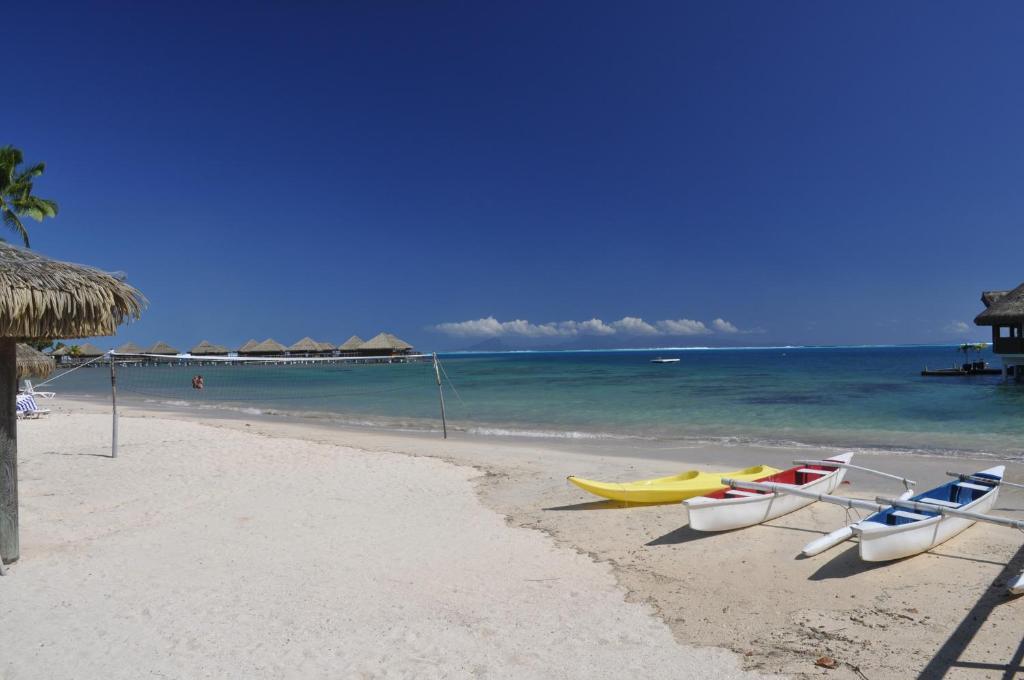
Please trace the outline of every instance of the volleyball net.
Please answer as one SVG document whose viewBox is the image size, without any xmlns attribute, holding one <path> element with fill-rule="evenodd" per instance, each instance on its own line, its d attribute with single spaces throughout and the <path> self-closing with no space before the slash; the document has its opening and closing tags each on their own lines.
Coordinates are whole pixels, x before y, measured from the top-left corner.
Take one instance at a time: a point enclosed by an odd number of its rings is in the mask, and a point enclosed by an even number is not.
<svg viewBox="0 0 1024 680">
<path fill-rule="evenodd" d="M 268 413 L 329 416 L 352 418 L 386 416 L 440 424 L 442 436 L 447 437 L 444 391 L 445 384 L 455 390 L 435 354 L 414 354 L 387 356 L 225 356 L 134 354 L 111 352 L 63 371 L 35 387 L 60 390 L 67 394 L 110 395 L 114 420 L 114 453 L 115 457 L 118 408 L 145 406 L 168 407 L 217 407 L 250 413 Z"/>
</svg>

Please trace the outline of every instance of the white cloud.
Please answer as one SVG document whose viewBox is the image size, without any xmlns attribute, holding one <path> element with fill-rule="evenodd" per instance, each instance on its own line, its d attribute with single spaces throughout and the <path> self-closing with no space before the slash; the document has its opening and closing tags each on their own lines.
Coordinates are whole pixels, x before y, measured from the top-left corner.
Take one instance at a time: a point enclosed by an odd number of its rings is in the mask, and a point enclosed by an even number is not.
<svg viewBox="0 0 1024 680">
<path fill-rule="evenodd" d="M 608 324 L 596 317 L 585 321 L 572 320 L 537 324 L 521 319 L 500 322 L 493 315 L 485 318 L 455 322 L 448 322 L 435 325 L 432 330 L 448 335 L 471 338 L 515 337 L 530 338 L 568 338 L 587 335 L 600 336 L 622 335 L 627 336 L 683 336 L 706 335 L 714 332 L 725 333 L 742 333 L 734 324 L 718 317 L 710 323 L 710 328 L 704 322 L 685 318 L 660 320 L 652 324 L 638 317 L 627 316 Z"/>
<path fill-rule="evenodd" d="M 655 335 L 659 333 L 657 328 L 638 317 L 628 317 L 628 316 L 612 323 L 611 326 L 617 331 L 627 335 Z"/>
<path fill-rule="evenodd" d="M 657 327 L 663 334 L 672 335 L 702 335 L 712 333 L 703 322 L 683 318 L 676 320 L 663 320 L 657 322 Z"/>
<path fill-rule="evenodd" d="M 945 329 L 948 333 L 960 335 L 966 334 L 974 332 L 975 328 L 963 321 L 952 321 Z"/>
<path fill-rule="evenodd" d="M 721 318 L 716 318 L 711 323 L 712 327 L 716 330 L 723 333 L 736 333 L 740 331 L 735 325 Z"/>
</svg>

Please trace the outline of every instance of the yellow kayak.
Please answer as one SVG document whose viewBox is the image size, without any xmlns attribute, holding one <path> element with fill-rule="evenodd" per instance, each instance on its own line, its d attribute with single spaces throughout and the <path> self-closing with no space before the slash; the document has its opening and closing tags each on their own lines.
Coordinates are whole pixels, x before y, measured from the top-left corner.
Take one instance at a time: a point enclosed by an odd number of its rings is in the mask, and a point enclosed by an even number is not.
<svg viewBox="0 0 1024 680">
<path fill-rule="evenodd" d="M 634 503 L 660 503 L 677 502 L 694 497 L 708 494 L 725 488 L 719 481 L 724 477 L 745 481 L 751 481 L 770 476 L 780 471 L 771 467 L 762 465 L 726 472 L 706 472 L 691 470 L 674 476 L 620 483 L 594 481 L 569 475 L 568 480 L 577 486 L 593 494 L 609 499 Z"/>
</svg>

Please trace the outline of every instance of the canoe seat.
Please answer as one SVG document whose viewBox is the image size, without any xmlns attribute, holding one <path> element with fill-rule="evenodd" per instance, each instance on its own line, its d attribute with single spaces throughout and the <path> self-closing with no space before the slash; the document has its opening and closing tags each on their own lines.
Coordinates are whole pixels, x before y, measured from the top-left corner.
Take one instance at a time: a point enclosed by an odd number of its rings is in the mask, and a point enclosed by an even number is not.
<svg viewBox="0 0 1024 680">
<path fill-rule="evenodd" d="M 922 502 L 930 504 L 938 505 L 951 508 L 956 508 L 961 507 L 962 503 L 959 503 L 951 501 L 947 501 L 939 499 L 928 498 L 921 501 Z"/>
<path fill-rule="evenodd" d="M 976 484 L 968 482 L 960 482 L 955 485 L 958 487 L 977 491 L 981 491 L 985 492 L 989 491 L 992 487 Z"/>
<path fill-rule="evenodd" d="M 902 510 L 896 510 L 891 513 L 891 517 L 896 517 L 913 521 L 919 521 L 929 519 L 931 516 L 924 515 Z"/>
<path fill-rule="evenodd" d="M 761 495 L 757 493 L 743 490 L 735 489 L 731 489 L 725 492 L 726 496 L 732 495 L 738 497 L 749 497 Z"/>
<path fill-rule="evenodd" d="M 831 470 L 820 470 L 807 468 L 803 468 L 796 471 L 798 473 L 822 475 L 826 475 L 833 471 Z"/>
</svg>

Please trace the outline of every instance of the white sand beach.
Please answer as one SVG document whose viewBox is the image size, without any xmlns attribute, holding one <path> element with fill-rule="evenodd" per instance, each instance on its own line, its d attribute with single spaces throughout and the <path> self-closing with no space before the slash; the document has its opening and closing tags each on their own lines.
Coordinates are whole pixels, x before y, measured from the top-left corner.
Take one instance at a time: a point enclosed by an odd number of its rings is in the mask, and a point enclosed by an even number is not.
<svg viewBox="0 0 1024 680">
<path fill-rule="evenodd" d="M 456 439 L 337 429 L 304 421 L 128 410 L 121 420 L 121 456 L 109 460 L 109 414 L 102 405 L 63 402 L 58 413 L 19 426 L 23 557 L 0 582 L 0 678 L 105 677 L 598 677 L 735 678 L 763 676 L 854 678 L 1002 677 L 1021 662 L 1023 600 L 1007 596 L 1001 582 L 1024 567 L 1020 532 L 980 524 L 930 553 L 883 566 L 861 563 L 851 542 L 811 559 L 795 559 L 804 542 L 844 523 L 843 510 L 818 504 L 756 528 L 710 536 L 690 531 L 681 505 L 624 508 L 589 496 L 564 481 L 566 474 L 625 479 L 676 472 L 692 464 L 711 469 L 765 462 L 780 467 L 808 451 L 694 448 L 662 451 L 657 457 L 596 455 L 568 444 L 557 450 L 521 441 Z M 992 463 L 909 456 L 862 458 L 873 467 L 914 474 L 920 489 L 941 481 L 944 469 L 984 467 Z M 894 490 L 891 484 L 853 473 L 841 493 L 866 497 Z M 996 512 L 1024 518 L 1024 493 L 1002 494 Z M 831 671 L 814 664 L 821 655 L 837 659 Z M 1008 476 L 1024 476 L 1018 464 Z"/>
<path fill-rule="evenodd" d="M 108 460 L 109 415 L 62 412 L 20 425 L 22 557 L 0 581 L 0 676 L 7 680 L 49 678 L 308 678 L 589 677 L 740 678 L 740 658 L 727 651 L 681 645 L 650 604 L 630 600 L 609 567 L 536 531 L 510 526 L 500 514 L 483 506 L 472 488 L 481 471 L 437 460 L 235 430 L 171 418 L 121 418 L 121 457 Z"/>
</svg>

